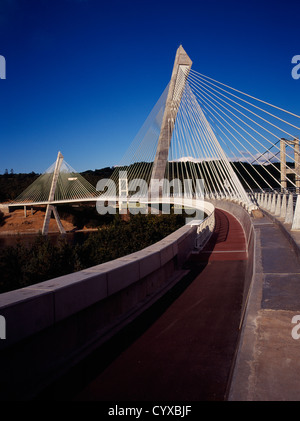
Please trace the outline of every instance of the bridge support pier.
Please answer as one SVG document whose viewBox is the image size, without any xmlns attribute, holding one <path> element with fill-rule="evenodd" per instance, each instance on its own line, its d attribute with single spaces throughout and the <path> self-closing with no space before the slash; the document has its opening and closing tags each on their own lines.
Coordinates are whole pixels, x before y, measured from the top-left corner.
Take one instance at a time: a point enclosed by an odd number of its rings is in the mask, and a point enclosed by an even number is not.
<svg viewBox="0 0 300 421">
<path fill-rule="evenodd" d="M 286 192 L 287 186 L 288 179 L 287 178 L 287 174 L 293 174 L 295 178 L 295 182 L 296 192 L 298 195 L 300 192 L 300 170 L 299 143 L 299 139 L 297 138 L 290 140 L 281 137 L 280 142 L 280 160 L 281 182 L 281 188 L 282 192 Z M 289 168 L 286 163 L 286 148 L 288 145 L 294 149 L 294 169 Z"/>
<path fill-rule="evenodd" d="M 46 210 L 46 212 L 43 226 L 42 233 L 44 235 L 48 234 L 49 225 L 52 212 L 53 211 L 57 224 L 61 233 L 65 233 L 65 231 L 61 223 L 56 207 L 50 204 L 48 204 Z M 53 201 L 58 178 L 59 176 L 60 168 L 63 161 L 63 156 L 60 151 L 58 154 L 54 171 L 53 175 L 52 182 L 49 194 L 49 202 Z"/>
<path fill-rule="evenodd" d="M 56 207 L 52 205 L 47 205 L 45 217 L 43 226 L 42 233 L 43 235 L 47 235 L 49 230 L 49 225 L 51 217 L 52 211 L 59 229 L 60 233 L 65 234 L 66 232 L 62 224 Z"/>
</svg>

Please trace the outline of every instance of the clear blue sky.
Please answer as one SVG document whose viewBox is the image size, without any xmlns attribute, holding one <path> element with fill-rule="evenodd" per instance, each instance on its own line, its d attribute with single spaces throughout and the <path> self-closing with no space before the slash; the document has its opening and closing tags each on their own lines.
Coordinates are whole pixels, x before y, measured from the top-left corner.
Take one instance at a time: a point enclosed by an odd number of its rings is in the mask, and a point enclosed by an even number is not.
<svg viewBox="0 0 300 421">
<path fill-rule="evenodd" d="M 193 62 L 193 69 L 245 92 L 294 112 L 300 115 L 300 81 L 292 78 L 292 56 L 300 54 L 299 18 L 300 3 L 295 1 L 261 0 L 237 1 L 201 0 L 0 0 L 0 54 L 6 58 L 6 80 L 0 80 L 0 173 L 12 169 L 16 172 L 44 172 L 55 160 L 59 149 L 69 164 L 79 172 L 118 164 L 169 81 L 177 48 L 181 43 Z"/>
</svg>

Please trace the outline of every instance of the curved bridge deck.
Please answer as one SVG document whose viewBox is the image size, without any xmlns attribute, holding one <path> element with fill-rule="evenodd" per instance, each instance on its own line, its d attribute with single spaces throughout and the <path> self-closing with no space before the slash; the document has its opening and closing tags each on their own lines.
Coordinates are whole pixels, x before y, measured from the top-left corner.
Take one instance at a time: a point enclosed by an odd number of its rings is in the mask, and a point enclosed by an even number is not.
<svg viewBox="0 0 300 421">
<path fill-rule="evenodd" d="M 148 329 L 133 339 L 131 344 L 124 345 L 121 337 L 119 345 L 123 350 L 116 351 L 117 343 L 111 344 L 110 350 L 100 350 L 97 355 L 81 368 L 81 372 L 76 374 L 74 380 L 78 382 L 78 377 L 89 379 L 89 384 L 70 398 L 76 400 L 120 401 L 183 400 L 189 401 L 198 400 L 225 400 L 227 386 L 237 345 L 245 268 L 247 256 L 244 233 L 240 224 L 230 213 L 216 209 L 216 231 L 202 253 L 194 254 L 188 263 L 190 273 L 177 288 L 170 293 L 151 311 L 156 314 L 148 314 L 143 318 L 148 317 Z M 132 331 L 122 336 L 125 343 L 130 335 L 134 336 L 139 327 L 135 326 Z M 113 359 L 112 354 L 120 353 Z M 105 364 L 105 359 L 112 361 Z"/>
</svg>

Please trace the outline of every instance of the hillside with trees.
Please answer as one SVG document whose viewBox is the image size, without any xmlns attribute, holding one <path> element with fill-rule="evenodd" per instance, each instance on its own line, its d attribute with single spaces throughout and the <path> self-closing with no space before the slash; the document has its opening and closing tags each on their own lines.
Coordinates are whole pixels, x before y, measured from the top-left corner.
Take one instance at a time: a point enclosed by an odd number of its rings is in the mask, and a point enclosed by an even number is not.
<svg viewBox="0 0 300 421">
<path fill-rule="evenodd" d="M 105 224 L 95 232 L 91 233 L 82 241 L 69 241 L 63 236 L 55 243 L 47 236 L 37 235 L 33 244 L 29 246 L 19 242 L 14 246 L 3 248 L 0 252 L 0 293 L 6 292 L 74 272 L 124 256 L 144 248 L 162 239 L 184 225 L 185 221 L 184 215 L 161 215 L 143 214 L 132 215 L 128 221 L 123 220 L 117 213 L 111 223 Z"/>
<path fill-rule="evenodd" d="M 278 162 L 273 164 L 263 165 L 253 165 L 243 162 L 232 162 L 231 165 L 246 190 L 253 189 L 257 189 L 258 185 L 262 188 L 270 188 L 268 187 L 278 188 L 278 182 L 280 178 L 279 173 L 280 164 Z M 0 175 L 0 203 L 13 200 L 20 194 L 41 175 L 33 172 L 27 174 L 10 172 L 6 170 L 4 174 Z M 107 167 L 102 169 L 88 170 L 80 173 L 89 183 L 96 187 L 98 181 L 104 178 L 109 179 L 114 174 L 114 180 L 118 175 L 118 170 L 128 170 L 129 179 L 131 174 L 136 174 L 136 178 L 140 172 L 139 167 L 143 169 L 148 175 L 149 182 L 151 171 L 151 163 L 136 163 L 128 167 L 116 168 Z M 169 163 L 169 177 L 182 179 L 187 177 L 188 174 L 192 174 L 200 179 L 204 179 L 213 177 L 211 173 L 210 166 L 214 166 L 212 161 L 209 166 L 208 163 L 180 162 Z M 290 168 L 294 165 L 289 163 Z M 149 169 L 145 171 L 145 166 Z"/>
</svg>

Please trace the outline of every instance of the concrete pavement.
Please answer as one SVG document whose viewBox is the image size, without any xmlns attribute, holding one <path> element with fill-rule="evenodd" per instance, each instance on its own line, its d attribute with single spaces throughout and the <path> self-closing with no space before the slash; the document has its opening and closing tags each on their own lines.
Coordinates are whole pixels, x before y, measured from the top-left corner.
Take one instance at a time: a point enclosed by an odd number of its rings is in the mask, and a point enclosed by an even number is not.
<svg viewBox="0 0 300 421">
<path fill-rule="evenodd" d="M 300 315 L 300 266 L 297 254 L 288 235 L 285 235 L 284 230 L 270 218 L 266 215 L 263 219 L 253 220 L 256 236 L 256 275 L 252 287 L 238 354 L 229 396 L 229 400 L 242 401 L 290 401 L 300 400 L 300 340 L 292 338 L 292 329 L 297 326 L 291 321 L 295 315 Z"/>
</svg>

